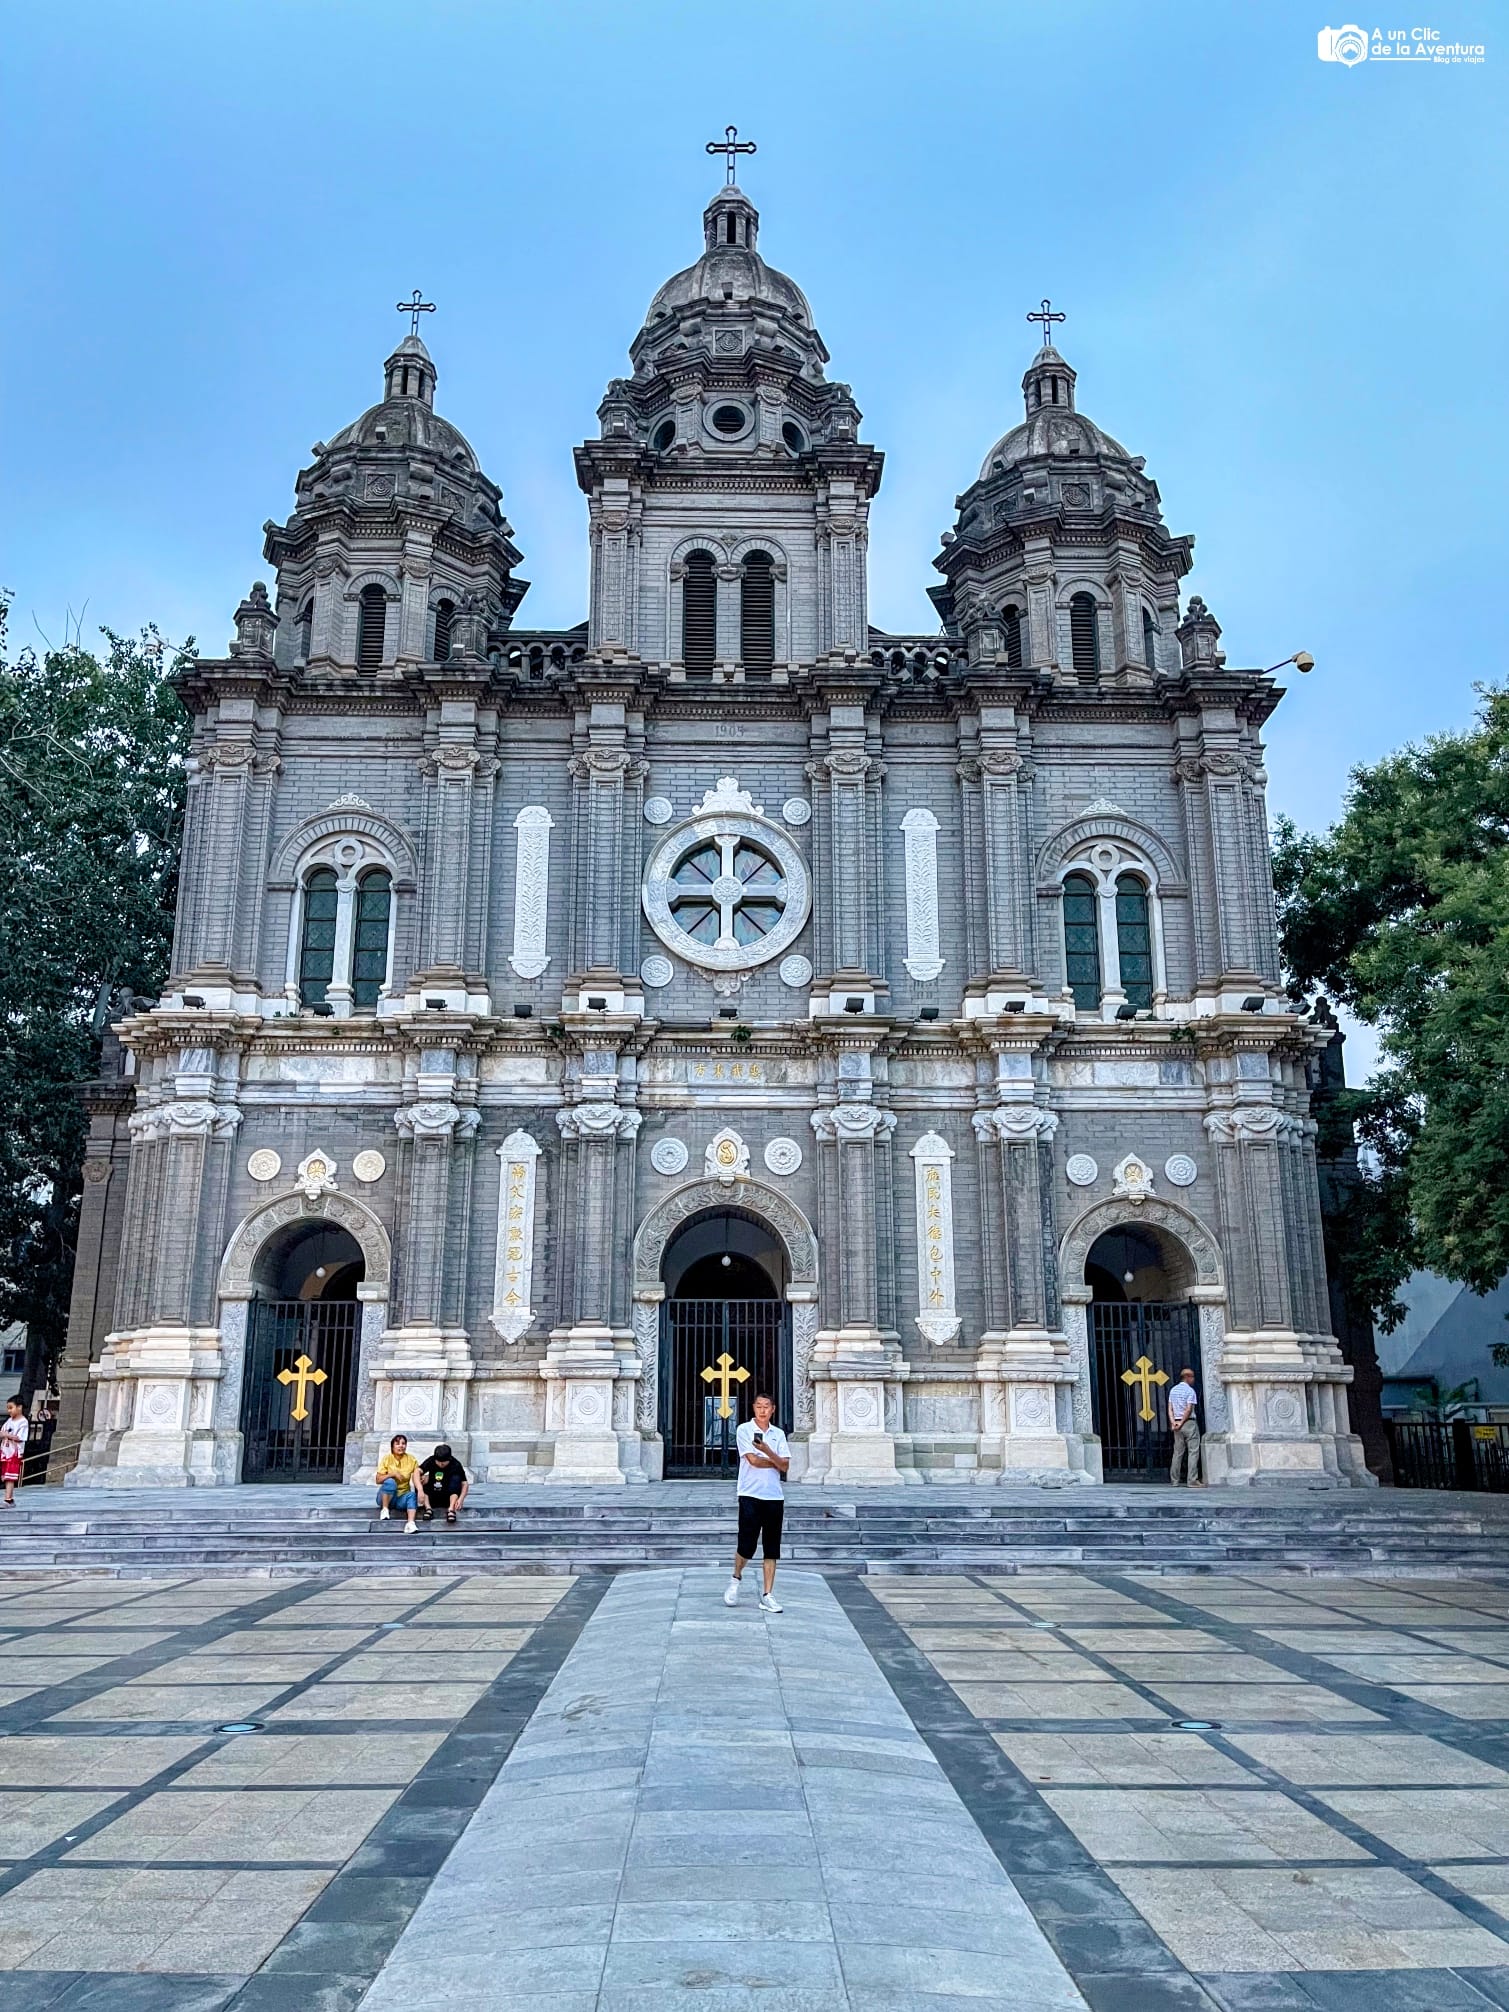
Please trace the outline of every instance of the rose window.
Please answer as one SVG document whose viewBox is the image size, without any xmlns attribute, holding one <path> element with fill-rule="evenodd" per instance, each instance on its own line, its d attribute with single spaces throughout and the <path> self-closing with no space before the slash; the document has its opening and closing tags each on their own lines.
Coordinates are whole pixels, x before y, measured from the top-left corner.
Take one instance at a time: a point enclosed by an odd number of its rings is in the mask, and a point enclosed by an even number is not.
<svg viewBox="0 0 1509 2012">
<path fill-rule="evenodd" d="M 661 941 L 684 960 L 706 969 L 724 971 L 752 968 L 790 947 L 805 925 L 810 905 L 809 880 L 805 862 L 787 834 L 757 815 L 732 814 L 696 817 L 665 834 L 652 853 L 644 875 L 644 912 Z"/>
</svg>

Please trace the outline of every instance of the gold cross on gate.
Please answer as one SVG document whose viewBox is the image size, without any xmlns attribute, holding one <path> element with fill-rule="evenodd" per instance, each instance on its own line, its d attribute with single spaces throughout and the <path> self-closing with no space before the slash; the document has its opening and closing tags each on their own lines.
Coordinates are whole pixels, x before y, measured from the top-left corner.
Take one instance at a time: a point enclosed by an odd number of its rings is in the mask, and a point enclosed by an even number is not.
<svg viewBox="0 0 1509 2012">
<path fill-rule="evenodd" d="M 278 1373 L 277 1380 L 286 1385 L 296 1385 L 295 1400 L 290 1416 L 293 1421 L 301 1422 L 308 1417 L 307 1394 L 309 1386 L 322 1384 L 327 1380 L 326 1373 L 321 1369 L 313 1366 L 306 1353 L 296 1359 L 293 1369 L 284 1369 Z"/>
<path fill-rule="evenodd" d="M 1156 1415 L 1151 1403 L 1152 1386 L 1166 1384 L 1169 1380 L 1167 1374 L 1160 1370 L 1154 1371 L 1150 1358 L 1144 1354 L 1138 1358 L 1135 1367 L 1121 1372 L 1121 1380 L 1129 1386 L 1137 1386 L 1142 1400 L 1142 1406 L 1138 1415 L 1145 1422 L 1151 1422 Z"/>
<path fill-rule="evenodd" d="M 705 1367 L 701 1372 L 702 1379 L 710 1385 L 716 1383 L 720 1385 L 718 1405 L 716 1415 L 725 1420 L 732 1416 L 732 1407 L 729 1400 L 731 1387 L 735 1382 L 741 1384 L 748 1380 L 750 1373 L 746 1367 L 735 1365 L 731 1356 L 725 1352 L 718 1357 L 716 1366 Z"/>
</svg>

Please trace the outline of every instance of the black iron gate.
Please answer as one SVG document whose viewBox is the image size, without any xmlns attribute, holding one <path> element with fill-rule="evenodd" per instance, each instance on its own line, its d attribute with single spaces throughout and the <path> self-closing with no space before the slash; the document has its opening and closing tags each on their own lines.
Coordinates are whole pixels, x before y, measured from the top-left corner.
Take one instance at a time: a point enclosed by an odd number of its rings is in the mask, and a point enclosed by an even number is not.
<svg viewBox="0 0 1509 2012">
<path fill-rule="evenodd" d="M 346 1439 L 354 1424 L 360 1308 L 359 1302 L 252 1301 L 246 1347 L 242 1478 L 246 1481 L 328 1481 L 342 1478 Z"/>
<path fill-rule="evenodd" d="M 776 1300 L 670 1300 L 663 1306 L 661 1357 L 661 1430 L 665 1444 L 665 1472 L 668 1476 L 731 1473 L 736 1462 L 735 1433 L 740 1422 L 751 1417 L 754 1397 L 764 1390 L 776 1400 L 776 1422 L 790 1431 L 790 1386 L 787 1308 Z"/>
<path fill-rule="evenodd" d="M 1196 1307 L 1178 1304 L 1093 1302 L 1088 1309 L 1095 1431 L 1100 1439 L 1105 1478 L 1167 1480 L 1173 1448 L 1166 1409 L 1169 1390 L 1185 1366 L 1194 1368 L 1200 1407 L 1196 1414 L 1203 1427 L 1204 1391 L 1202 1383 Z"/>
</svg>

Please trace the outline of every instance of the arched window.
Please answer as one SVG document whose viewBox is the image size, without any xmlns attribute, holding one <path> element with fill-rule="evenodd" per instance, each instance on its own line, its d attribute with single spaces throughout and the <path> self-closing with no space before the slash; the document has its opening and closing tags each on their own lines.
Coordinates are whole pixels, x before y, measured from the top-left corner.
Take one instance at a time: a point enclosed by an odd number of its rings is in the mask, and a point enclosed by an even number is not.
<svg viewBox="0 0 1509 2012">
<path fill-rule="evenodd" d="M 749 555 L 745 561 L 741 595 L 741 659 L 746 670 L 769 671 L 774 664 L 774 580 L 772 559 L 768 553 L 758 552 Z"/>
<path fill-rule="evenodd" d="M 1088 874 L 1072 873 L 1063 881 L 1063 919 L 1066 977 L 1077 1008 L 1094 1011 L 1101 1002 L 1101 976 L 1097 919 L 1098 899 L 1094 881 Z"/>
<path fill-rule="evenodd" d="M 434 616 L 433 661 L 446 662 L 450 658 L 452 622 L 456 606 L 450 599 L 445 599 L 436 604 Z"/>
<path fill-rule="evenodd" d="M 386 595 L 383 586 L 371 582 L 360 591 L 357 644 L 357 665 L 361 670 L 376 669 L 383 664 L 386 620 Z"/>
<path fill-rule="evenodd" d="M 1022 613 L 1019 607 L 1010 604 L 1003 611 L 1002 619 L 1003 623 L 1006 658 L 1009 667 L 1018 669 L 1023 667 Z"/>
<path fill-rule="evenodd" d="M 1117 876 L 1115 902 L 1118 956 L 1122 989 L 1130 1006 L 1150 1011 L 1153 1001 L 1153 969 L 1148 890 L 1144 882 L 1136 875 L 1124 873 Z"/>
<path fill-rule="evenodd" d="M 683 662 L 688 673 L 711 673 L 716 657 L 716 581 L 712 556 L 707 551 L 694 551 L 686 560 L 683 587 Z"/>
<path fill-rule="evenodd" d="M 299 996 L 305 1007 L 326 1004 L 328 988 L 333 978 L 338 903 L 337 876 L 333 869 L 321 866 L 309 873 L 304 884 L 303 926 L 299 962 Z"/>
<path fill-rule="evenodd" d="M 351 980 L 354 1006 L 358 1010 L 375 1006 L 387 973 L 387 956 L 391 906 L 391 875 L 379 867 L 367 873 L 359 881 L 355 907 Z"/>
<path fill-rule="evenodd" d="M 1157 624 L 1151 611 L 1144 606 L 1142 613 L 1142 622 L 1144 663 L 1150 668 L 1157 668 L 1156 642 L 1157 638 Z"/>
<path fill-rule="evenodd" d="M 1085 591 L 1071 597 L 1070 606 L 1071 657 L 1074 673 L 1083 676 L 1098 675 L 1100 664 L 1097 612 L 1094 597 Z"/>
<path fill-rule="evenodd" d="M 301 607 L 296 620 L 295 647 L 297 659 L 307 662 L 312 650 L 313 602 L 312 597 Z"/>
</svg>

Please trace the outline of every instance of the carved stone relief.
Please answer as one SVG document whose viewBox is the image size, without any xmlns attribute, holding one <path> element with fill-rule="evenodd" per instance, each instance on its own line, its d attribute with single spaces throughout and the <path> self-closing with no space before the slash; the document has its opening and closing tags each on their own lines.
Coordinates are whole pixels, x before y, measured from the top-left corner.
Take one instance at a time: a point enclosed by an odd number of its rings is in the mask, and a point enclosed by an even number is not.
<svg viewBox="0 0 1509 2012">
<path fill-rule="evenodd" d="M 519 1341 L 533 1320 L 531 1299 L 537 1164 L 541 1150 L 537 1142 L 521 1128 L 511 1133 L 498 1149 L 501 1166 L 492 1327 L 506 1343 Z"/>
<path fill-rule="evenodd" d="M 900 827 L 905 835 L 905 889 L 908 951 L 904 960 L 907 971 L 914 979 L 925 982 L 938 978 L 945 965 L 939 951 L 937 852 L 938 818 L 929 810 L 917 807 L 907 812 Z"/>
<path fill-rule="evenodd" d="M 513 949 L 508 962 L 521 978 L 540 977 L 550 962 L 546 949 L 549 876 L 550 833 L 554 820 L 543 806 L 522 807 L 514 821 L 517 838 Z"/>
<path fill-rule="evenodd" d="M 956 1338 L 962 1325 L 955 1308 L 955 1276 L 951 1178 L 952 1150 L 937 1132 L 927 1132 L 909 1150 L 915 1169 L 919 1311 L 915 1323 L 925 1339 L 934 1345 L 946 1345 Z"/>
</svg>

